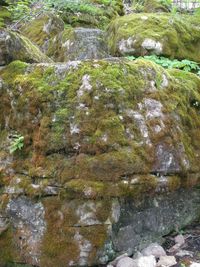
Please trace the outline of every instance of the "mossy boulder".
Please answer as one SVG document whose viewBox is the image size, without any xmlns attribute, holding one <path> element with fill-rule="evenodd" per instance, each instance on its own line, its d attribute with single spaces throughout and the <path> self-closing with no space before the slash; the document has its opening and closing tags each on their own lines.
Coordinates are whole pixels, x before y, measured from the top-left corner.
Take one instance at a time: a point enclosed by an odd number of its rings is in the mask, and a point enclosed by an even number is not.
<svg viewBox="0 0 200 267">
<path fill-rule="evenodd" d="M 63 4 L 63 5 L 60 9 L 62 10 L 62 14 L 61 16 L 65 23 L 70 25 L 74 27 L 86 27 L 99 28 L 104 29 L 109 23 L 112 19 L 118 16 L 123 14 L 123 1 L 121 0 L 112 1 L 104 0 L 91 0 L 87 1 L 78 1 L 75 3 L 69 3 Z"/>
<path fill-rule="evenodd" d="M 52 60 L 42 53 L 39 48 L 32 43 L 29 39 L 15 32 L 3 30 L 1 30 L 0 33 L 0 65 L 4 65 L 9 63 L 14 60 L 21 60 L 27 62 L 33 63 L 36 62 L 52 62 Z"/>
<path fill-rule="evenodd" d="M 63 32 L 64 28 L 64 22 L 59 17 L 52 13 L 45 13 L 34 19 L 28 23 L 27 23 L 20 28 L 20 32 L 32 41 L 35 45 L 39 46 L 41 50 L 45 53 L 48 51 L 49 46 L 49 42 L 59 33 Z"/>
<path fill-rule="evenodd" d="M 200 78 L 194 74 L 172 69 L 168 71 L 150 61 L 142 60 L 130 61 L 123 59 L 110 58 L 106 60 L 73 61 L 66 63 L 51 63 L 31 64 L 15 61 L 0 71 L 0 95 L 1 99 L 0 110 L 0 183 L 1 187 L 0 202 L 0 214 L 4 213 L 10 223 L 0 237 L 0 244 L 6 244 L 6 250 L 1 255 L 3 264 L 10 261 L 27 263 L 43 267 L 63 266 L 92 266 L 106 263 L 118 253 L 135 251 L 171 232 L 176 226 L 181 227 L 199 217 L 199 198 L 199 192 L 193 188 L 200 183 L 200 148 Z M 16 136 L 23 136 L 23 148 L 18 148 Z M 9 150 L 12 144 L 16 144 L 16 149 L 12 155 Z"/>
<path fill-rule="evenodd" d="M 8 67 L 1 71 L 1 100 L 1 118 L 0 122 L 2 129 L 2 146 L 5 144 L 7 129 L 12 129 L 10 136 L 10 143 L 14 142 L 12 136 L 16 132 L 24 136 L 24 147 L 22 151 L 16 151 L 15 166 L 17 172 L 33 176 L 57 179 L 63 184 L 73 179 L 80 179 L 92 181 L 119 182 L 125 178 L 139 173 L 145 175 L 150 173 L 171 174 L 177 174 L 199 171 L 198 157 L 199 129 L 199 107 L 200 97 L 199 92 L 200 80 L 196 75 L 179 70 L 167 71 L 149 61 L 139 60 L 133 62 L 125 60 L 109 59 L 111 60 L 87 61 L 73 61 L 66 64 L 41 64 L 31 65 L 17 61 L 12 63 Z M 153 182 L 149 179 L 150 189 Z"/>
<path fill-rule="evenodd" d="M 142 0 L 144 1 L 138 0 L 129 1 L 132 3 L 129 3 L 129 12 L 126 13 L 133 13 L 133 12 L 137 13 L 145 12 L 150 13 L 165 12 L 169 12 L 171 8 L 171 1 L 153 0 Z"/>
<path fill-rule="evenodd" d="M 5 7 L 0 6 L 0 28 L 3 28 L 4 27 L 6 22 L 10 20 L 11 16 L 11 15 L 7 8 Z"/>
<path fill-rule="evenodd" d="M 163 55 L 172 58 L 177 58 L 182 59 L 187 58 L 199 62 L 200 60 L 200 53 L 198 48 L 200 43 L 200 31 L 199 26 L 200 19 L 196 16 L 187 16 L 173 15 L 165 13 L 161 14 L 155 14 L 141 13 L 139 14 L 132 14 L 118 18 L 111 23 L 107 31 L 109 46 L 110 51 L 112 55 L 119 56 L 130 55 L 141 56 L 152 54 Z"/>
<path fill-rule="evenodd" d="M 69 60 L 73 60 L 96 59 L 109 57 L 107 44 L 105 40 L 105 35 L 104 31 L 98 29 L 92 28 L 75 28 L 69 27 L 68 29 L 64 29 L 64 22 L 60 18 L 50 13 L 40 16 L 21 28 L 21 32 L 31 40 L 34 44 L 38 45 L 45 54 L 50 57 L 55 61 L 60 62 L 66 62 Z"/>
</svg>

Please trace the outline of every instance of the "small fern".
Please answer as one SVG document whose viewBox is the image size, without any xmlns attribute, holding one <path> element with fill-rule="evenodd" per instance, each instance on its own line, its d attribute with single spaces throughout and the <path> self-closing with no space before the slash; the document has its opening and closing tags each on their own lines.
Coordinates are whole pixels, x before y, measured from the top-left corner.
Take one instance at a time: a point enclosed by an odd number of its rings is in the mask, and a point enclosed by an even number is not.
<svg viewBox="0 0 200 267">
<path fill-rule="evenodd" d="M 24 147 L 24 137 L 22 135 L 16 134 L 18 135 L 14 135 L 13 134 L 12 139 L 9 150 L 12 155 L 15 151 L 20 150 Z"/>
</svg>

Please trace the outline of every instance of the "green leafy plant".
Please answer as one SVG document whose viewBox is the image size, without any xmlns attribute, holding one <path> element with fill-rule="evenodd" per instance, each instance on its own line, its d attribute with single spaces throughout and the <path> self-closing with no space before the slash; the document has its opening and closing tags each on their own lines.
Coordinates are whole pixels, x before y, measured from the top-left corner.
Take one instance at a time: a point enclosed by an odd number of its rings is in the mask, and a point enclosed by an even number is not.
<svg viewBox="0 0 200 267">
<path fill-rule="evenodd" d="M 74 13 L 79 13 L 77 12 L 85 13 L 93 15 L 99 15 L 101 12 L 101 10 L 97 7 L 90 2 L 92 1 L 82 0 L 56 0 L 58 1 L 51 0 L 47 0 L 45 3 L 45 5 L 49 7 L 51 9 L 53 9 L 60 12 L 66 12 L 66 11 Z M 108 4 L 108 1 L 105 1 L 106 4 Z"/>
<path fill-rule="evenodd" d="M 178 60 L 176 59 L 172 60 L 168 58 L 164 57 L 160 57 L 155 55 L 149 55 L 151 56 L 137 57 L 140 59 L 146 59 L 154 62 L 159 65 L 160 65 L 165 68 L 171 69 L 172 68 L 180 69 L 188 72 L 192 72 L 198 74 L 196 75 L 200 75 L 200 68 L 197 62 L 192 61 L 187 59 L 182 60 Z M 130 60 L 134 60 L 138 58 L 131 56 L 126 57 Z"/>
<path fill-rule="evenodd" d="M 15 21 L 16 21 L 20 19 L 25 16 L 31 12 L 30 7 L 33 1 L 29 0 L 18 1 L 16 2 L 11 0 L 7 0 L 8 5 L 8 9 L 12 16 L 12 20 Z"/>
<path fill-rule="evenodd" d="M 22 135 L 16 134 L 17 135 L 13 135 L 12 138 L 12 139 L 9 150 L 11 154 L 18 150 L 21 150 L 24 146 L 24 137 Z"/>
</svg>

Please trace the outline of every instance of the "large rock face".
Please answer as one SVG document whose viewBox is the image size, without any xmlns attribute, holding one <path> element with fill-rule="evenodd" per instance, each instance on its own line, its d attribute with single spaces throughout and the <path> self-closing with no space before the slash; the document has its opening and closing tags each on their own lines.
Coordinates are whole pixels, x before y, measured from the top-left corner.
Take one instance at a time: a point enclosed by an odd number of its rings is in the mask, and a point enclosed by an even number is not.
<svg viewBox="0 0 200 267">
<path fill-rule="evenodd" d="M 150 54 L 164 55 L 173 58 L 178 58 L 182 59 L 185 58 L 200 62 L 200 53 L 198 48 L 200 44 L 200 39 L 199 18 L 194 16 L 173 16 L 170 14 L 152 14 L 142 13 L 140 14 L 133 14 L 121 17 L 111 22 L 107 32 L 110 51 L 112 55 L 119 56 L 129 55 L 142 56 Z"/>
<path fill-rule="evenodd" d="M 45 267 L 62 266 L 91 266 L 97 264 L 104 264 L 118 254 L 125 252 L 132 254 L 135 250 L 155 241 L 175 229 L 180 228 L 200 216 L 200 196 L 195 186 L 199 184 L 200 130 L 200 80 L 196 75 L 176 70 L 167 71 L 151 62 L 140 60 L 132 62 L 112 58 L 108 60 L 76 61 L 60 64 L 29 64 L 17 61 L 10 64 L 0 72 L 0 124 L 1 128 L 0 143 L 0 183 L 1 187 L 0 232 L 0 247 L 5 247 L 0 252 L 0 264 L 4 265 L 8 262 L 21 262 Z M 14 146 L 16 150 L 12 155 L 8 149 Z M 23 142 L 23 147 L 20 151 L 19 142 Z"/>
<path fill-rule="evenodd" d="M 15 32 L 10 31 L 0 30 L 0 64 L 1 66 L 9 63 L 14 60 L 20 60 L 31 63 L 37 62 L 52 62 L 52 60 L 50 59 L 42 53 L 38 47 L 33 44 L 30 40 L 23 36 Z"/>
</svg>

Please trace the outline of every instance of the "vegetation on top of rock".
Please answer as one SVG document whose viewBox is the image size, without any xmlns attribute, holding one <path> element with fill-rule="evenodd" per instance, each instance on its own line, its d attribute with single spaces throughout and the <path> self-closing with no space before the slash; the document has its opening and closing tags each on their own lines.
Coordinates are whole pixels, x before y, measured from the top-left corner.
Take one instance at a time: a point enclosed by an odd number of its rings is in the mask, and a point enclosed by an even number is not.
<svg viewBox="0 0 200 267">
<path fill-rule="evenodd" d="M 144 59 L 150 60 L 163 67 L 168 69 L 173 68 L 180 69 L 186 71 L 195 73 L 200 76 L 200 68 L 198 63 L 187 59 L 182 60 L 178 60 L 176 59 L 172 60 L 168 58 L 164 57 L 159 57 L 155 55 L 151 55 L 149 56 L 139 57 L 137 58 L 133 56 L 129 56 L 127 57 L 129 60 Z"/>
<path fill-rule="evenodd" d="M 70 0 L 65 1 L 61 0 L 54 1 L 52 0 L 45 1 L 25 0 L 17 2 L 11 0 L 7 0 L 8 4 L 8 9 L 12 15 L 13 21 L 22 20 L 26 22 L 44 12 L 44 10 L 58 14 L 64 20 L 66 24 L 69 24 L 73 26 L 90 26 L 94 27 L 103 28 L 107 26 L 111 19 L 115 17 L 120 14 L 121 16 L 123 13 L 123 6 L 121 0 L 113 0 L 115 1 L 107 0 L 78 0 L 74 1 Z"/>
</svg>

